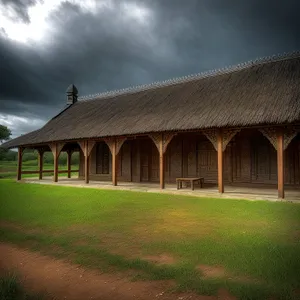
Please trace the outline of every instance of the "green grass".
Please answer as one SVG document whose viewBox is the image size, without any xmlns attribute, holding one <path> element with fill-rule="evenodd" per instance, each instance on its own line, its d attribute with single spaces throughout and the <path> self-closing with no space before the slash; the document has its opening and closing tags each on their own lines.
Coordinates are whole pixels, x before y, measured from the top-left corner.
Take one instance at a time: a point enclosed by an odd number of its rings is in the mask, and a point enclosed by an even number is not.
<svg viewBox="0 0 300 300">
<path fill-rule="evenodd" d="M 0 300 L 40 300 L 44 299 L 43 295 L 40 294 L 34 295 L 26 293 L 21 283 L 18 278 L 15 274 L 6 274 L 0 277 Z"/>
<path fill-rule="evenodd" d="M 3 178 L 9 179 L 16 178 L 17 174 L 17 162 L 15 161 L 0 161 L 0 179 Z M 31 161 L 26 161 L 22 163 L 22 171 L 33 171 L 38 170 L 38 163 L 35 159 L 34 161 L 29 160 Z M 45 163 L 43 165 L 43 169 L 46 170 L 52 170 L 54 169 L 53 164 Z M 25 178 L 38 177 L 38 174 L 22 174 L 22 178 Z M 59 165 L 59 170 L 66 170 L 68 166 L 64 165 Z M 53 176 L 53 173 L 44 173 L 43 176 Z M 72 165 L 71 169 L 78 169 L 78 165 Z M 66 173 L 60 173 L 57 175 L 61 176 L 65 176 L 68 174 Z M 72 176 L 74 176 L 78 175 L 78 172 L 72 172 Z"/>
<path fill-rule="evenodd" d="M 0 219 L 2 223 L 0 230 L 0 240 L 21 245 L 58 257 L 62 257 L 91 268 L 97 268 L 110 272 L 118 270 L 129 271 L 134 280 L 141 279 L 173 279 L 177 284 L 177 289 L 193 291 L 203 294 L 214 294 L 220 287 L 224 287 L 241 299 L 267 299 L 267 295 L 274 295 L 279 299 L 296 299 L 295 292 L 300 290 L 300 205 L 289 203 L 188 197 L 184 196 L 111 190 L 89 189 L 17 183 L 10 180 L 0 180 Z M 225 269 L 225 276 L 218 278 L 207 278 L 196 267 L 202 264 Z M 162 254 L 173 259 L 173 263 L 163 265 L 152 262 L 148 257 Z"/>
</svg>

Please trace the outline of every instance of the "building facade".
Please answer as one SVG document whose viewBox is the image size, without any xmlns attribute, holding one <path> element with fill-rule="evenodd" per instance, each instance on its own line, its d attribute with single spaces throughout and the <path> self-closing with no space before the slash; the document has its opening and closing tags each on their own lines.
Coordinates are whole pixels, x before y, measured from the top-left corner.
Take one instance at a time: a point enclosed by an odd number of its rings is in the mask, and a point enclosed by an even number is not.
<svg viewBox="0 0 300 300">
<path fill-rule="evenodd" d="M 26 148 L 38 149 L 40 166 L 36 172 L 41 179 L 43 175 L 43 152 L 52 151 L 54 158 L 54 181 L 58 181 L 58 157 L 61 151 L 67 151 L 69 160 L 68 167 L 69 176 L 71 155 L 75 150 L 80 152 L 79 178 L 84 180 L 88 184 L 89 180 L 110 181 L 116 186 L 118 181 L 159 183 L 160 187 L 164 189 L 165 183 L 175 183 L 178 177 L 192 178 L 203 177 L 206 185 L 218 185 L 219 192 L 223 193 L 225 184 L 254 186 L 259 185 L 278 187 L 278 198 L 284 198 L 285 185 L 300 190 L 300 53 L 295 53 L 291 55 L 267 58 L 230 68 L 125 90 L 104 93 L 90 97 L 77 98 L 78 91 L 73 84 L 67 89 L 67 105 L 58 115 L 53 118 L 41 129 L 7 142 L 3 146 L 9 148 L 19 147 L 18 179 L 21 179 L 22 152 Z"/>
</svg>

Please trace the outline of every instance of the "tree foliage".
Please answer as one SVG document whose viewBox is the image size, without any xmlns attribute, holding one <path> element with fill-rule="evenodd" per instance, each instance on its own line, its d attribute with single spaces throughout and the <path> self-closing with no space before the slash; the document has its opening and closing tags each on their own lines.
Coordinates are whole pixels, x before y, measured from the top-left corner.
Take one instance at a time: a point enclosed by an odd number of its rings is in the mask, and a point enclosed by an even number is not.
<svg viewBox="0 0 300 300">
<path fill-rule="evenodd" d="M 9 139 L 11 135 L 11 130 L 6 126 L 0 124 L 0 143 L 1 143 Z"/>
</svg>

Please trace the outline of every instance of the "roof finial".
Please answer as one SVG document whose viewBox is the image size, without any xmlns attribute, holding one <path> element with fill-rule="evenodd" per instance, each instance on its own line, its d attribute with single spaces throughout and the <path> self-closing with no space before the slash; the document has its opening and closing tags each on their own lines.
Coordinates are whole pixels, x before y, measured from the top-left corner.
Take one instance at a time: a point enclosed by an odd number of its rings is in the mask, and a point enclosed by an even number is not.
<svg viewBox="0 0 300 300">
<path fill-rule="evenodd" d="M 68 88 L 66 92 L 67 94 L 67 104 L 70 105 L 71 105 L 77 102 L 78 95 L 78 91 L 75 85 L 74 84 L 70 84 L 70 86 Z"/>
</svg>

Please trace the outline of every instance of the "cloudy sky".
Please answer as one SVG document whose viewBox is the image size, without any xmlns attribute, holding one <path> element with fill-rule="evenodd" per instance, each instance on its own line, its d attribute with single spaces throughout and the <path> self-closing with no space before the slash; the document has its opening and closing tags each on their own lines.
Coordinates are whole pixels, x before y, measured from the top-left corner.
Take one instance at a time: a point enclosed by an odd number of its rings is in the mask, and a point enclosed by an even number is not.
<svg viewBox="0 0 300 300">
<path fill-rule="evenodd" d="M 0 0 L 0 123 L 11 127 L 14 137 L 40 127 L 63 107 L 66 101 L 65 91 L 69 84 L 73 83 L 77 86 L 80 96 L 177 77 L 235 64 L 264 56 L 300 50 L 300 5 L 298 0 L 275 1 L 269 0 L 118 0 Z"/>
</svg>

